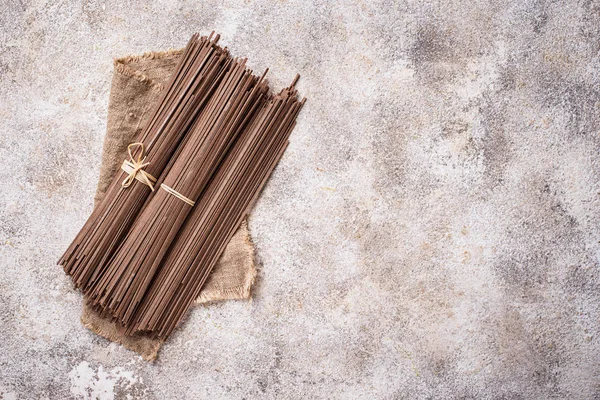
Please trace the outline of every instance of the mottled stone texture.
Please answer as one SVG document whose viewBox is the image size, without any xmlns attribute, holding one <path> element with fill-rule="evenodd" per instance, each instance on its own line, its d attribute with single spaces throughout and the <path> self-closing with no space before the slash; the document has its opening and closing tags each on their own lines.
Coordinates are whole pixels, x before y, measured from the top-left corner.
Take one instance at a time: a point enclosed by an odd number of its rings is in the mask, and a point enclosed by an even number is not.
<svg viewBox="0 0 600 400">
<path fill-rule="evenodd" d="M 600 398 L 600 56 L 600 4 L 590 1 L 351 1 L 346 3 L 305 0 L 262 2 L 224 0 L 193 3 L 178 0 L 124 1 L 4 1 L 0 8 L 0 398 L 289 399 L 311 398 L 368 399 L 459 398 L 492 399 Z M 81 298 L 55 262 L 91 212 L 105 125 L 113 57 L 183 46 L 193 31 L 207 32 L 217 29 L 234 54 L 249 57 L 251 66 L 260 72 L 269 65 L 272 84 L 279 88 L 301 73 L 300 91 L 309 98 L 285 155 L 252 214 L 250 226 L 259 252 L 260 272 L 253 302 L 230 302 L 196 309 L 183 328 L 172 336 L 155 365 L 85 330 L 79 323 Z"/>
</svg>

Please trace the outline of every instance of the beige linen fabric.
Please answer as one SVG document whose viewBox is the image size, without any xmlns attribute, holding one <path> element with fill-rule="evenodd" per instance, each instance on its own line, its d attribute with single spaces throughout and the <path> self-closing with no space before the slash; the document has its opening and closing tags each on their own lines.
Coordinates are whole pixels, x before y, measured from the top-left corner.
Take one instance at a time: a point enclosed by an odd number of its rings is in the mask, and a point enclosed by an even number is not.
<svg viewBox="0 0 600 400">
<path fill-rule="evenodd" d="M 138 56 L 131 56 L 115 60 L 108 110 L 107 132 L 105 137 L 99 181 L 95 198 L 95 204 L 101 200 L 113 178 L 127 155 L 127 146 L 136 140 L 150 117 L 154 107 L 160 98 L 160 94 L 175 68 L 182 50 L 157 53 L 153 52 Z M 256 274 L 254 259 L 254 249 L 246 223 L 244 221 L 231 240 L 208 279 L 197 300 L 198 303 L 231 299 L 248 299 Z M 81 320 L 85 327 L 104 337 L 138 353 L 146 360 L 152 360 L 156 358 L 162 342 L 140 335 L 130 337 L 125 335 L 122 328 L 84 305 Z"/>
</svg>

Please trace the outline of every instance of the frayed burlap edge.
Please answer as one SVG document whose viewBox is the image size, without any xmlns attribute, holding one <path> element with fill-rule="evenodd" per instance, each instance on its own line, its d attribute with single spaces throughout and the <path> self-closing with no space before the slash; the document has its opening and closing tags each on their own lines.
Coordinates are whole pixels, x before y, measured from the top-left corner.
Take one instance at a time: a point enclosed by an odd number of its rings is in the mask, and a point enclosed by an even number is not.
<svg viewBox="0 0 600 400">
<path fill-rule="evenodd" d="M 145 361 L 153 361 L 157 358 L 159 350 L 163 342 L 159 340 L 153 339 L 143 335 L 127 336 L 124 333 L 122 328 L 116 324 L 102 317 L 95 311 L 88 307 L 84 307 L 80 320 L 83 326 L 93 332 L 105 338 L 139 354 Z"/>
<path fill-rule="evenodd" d="M 195 303 L 198 304 L 206 304 L 214 301 L 251 299 L 251 291 L 257 275 L 257 270 L 255 262 L 255 247 L 249 232 L 247 219 L 244 220 L 235 235 L 240 235 L 244 243 L 243 250 L 246 254 L 243 269 L 245 270 L 244 283 L 241 285 L 231 287 L 227 287 L 216 282 L 210 276 Z M 213 275 L 213 277 L 218 273 L 218 269 Z"/>
<path fill-rule="evenodd" d="M 141 55 L 131 55 L 115 59 L 113 62 L 114 67 L 117 72 L 123 75 L 131 77 L 141 82 L 147 83 L 149 85 L 154 89 L 161 92 L 165 86 L 161 83 L 151 79 L 146 75 L 137 70 L 130 68 L 127 64 L 148 60 L 159 59 L 179 55 L 183 53 L 183 49 L 175 50 L 170 50 L 159 52 L 147 52 Z"/>
</svg>

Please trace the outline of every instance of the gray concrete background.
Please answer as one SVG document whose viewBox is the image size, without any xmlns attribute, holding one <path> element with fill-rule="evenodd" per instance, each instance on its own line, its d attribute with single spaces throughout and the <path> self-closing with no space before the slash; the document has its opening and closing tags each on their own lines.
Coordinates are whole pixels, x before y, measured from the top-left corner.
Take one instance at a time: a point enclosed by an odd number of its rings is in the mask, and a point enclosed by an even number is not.
<svg viewBox="0 0 600 400">
<path fill-rule="evenodd" d="M 283 398 L 381 399 L 446 398 L 503 399 L 600 398 L 600 156 L 600 3 L 589 1 L 373 1 L 327 2 L 300 0 L 274 2 L 165 0 L 151 4 L 145 1 L 4 1 L 0 8 L 0 399 L 115 398 L 173 399 L 192 398 L 230 399 Z M 301 72 L 300 90 L 309 100 L 299 119 L 288 150 L 254 210 L 250 226 L 259 252 L 260 272 L 253 302 L 229 302 L 195 309 L 187 324 L 173 335 L 154 364 L 85 330 L 79 323 L 81 298 L 55 262 L 91 212 L 105 125 L 113 57 L 183 46 L 192 33 L 218 30 L 234 54 L 247 56 L 255 69 L 271 68 L 270 78 L 277 89 Z"/>
</svg>

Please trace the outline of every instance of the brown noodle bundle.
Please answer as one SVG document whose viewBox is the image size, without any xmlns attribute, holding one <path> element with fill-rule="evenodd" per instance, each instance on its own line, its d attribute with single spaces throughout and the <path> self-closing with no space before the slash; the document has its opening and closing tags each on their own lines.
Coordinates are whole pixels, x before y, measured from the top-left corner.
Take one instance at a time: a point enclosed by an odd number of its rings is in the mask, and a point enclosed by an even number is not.
<svg viewBox="0 0 600 400">
<path fill-rule="evenodd" d="M 295 119 L 304 102 L 298 102 L 293 84 L 266 103 L 237 141 L 191 214 L 143 300 L 127 333 L 132 334 L 137 331 L 150 332 L 158 338 L 165 339 L 179 323 L 193 302 L 232 235 L 248 212 L 288 144 L 288 138 L 295 124 Z"/>
<path fill-rule="evenodd" d="M 156 109 L 153 117 L 144 131 L 139 141 L 143 146 L 133 156 L 145 162 L 144 172 L 138 172 L 137 178 L 146 174 L 154 178 L 159 178 L 197 114 L 204 108 L 221 79 L 226 62 L 229 57 L 227 51 L 216 45 L 220 36 L 199 38 L 196 33 L 189 42 L 163 96 Z M 136 217 L 153 189 L 145 183 L 131 180 L 125 188 L 123 184 L 131 173 L 123 171 L 115 177 L 106 194 L 104 199 L 95 209 L 73 242 L 59 261 L 66 273 L 71 274 L 76 287 L 85 288 L 114 252 Z M 140 154 L 145 148 L 146 154 Z"/>
</svg>

